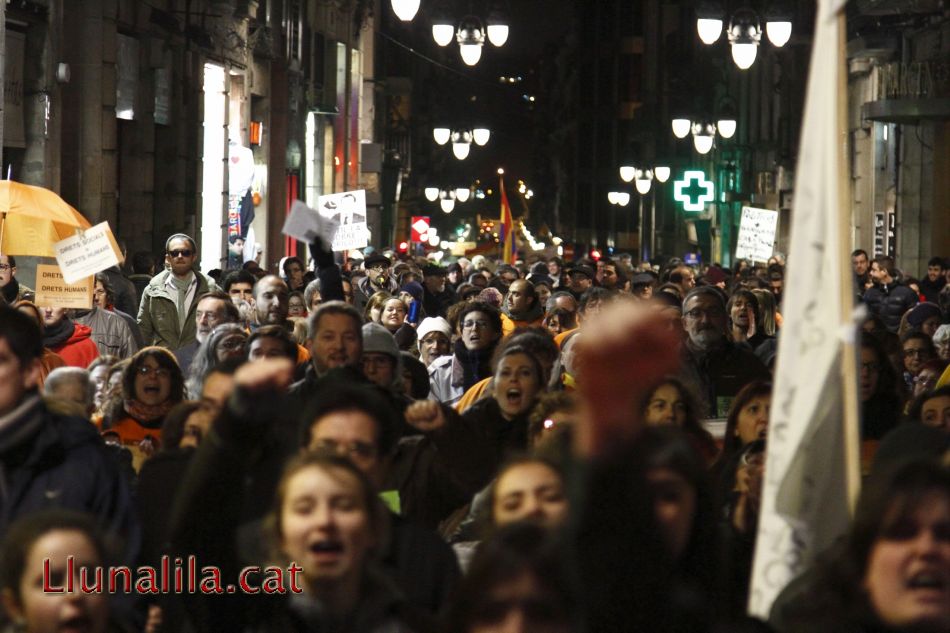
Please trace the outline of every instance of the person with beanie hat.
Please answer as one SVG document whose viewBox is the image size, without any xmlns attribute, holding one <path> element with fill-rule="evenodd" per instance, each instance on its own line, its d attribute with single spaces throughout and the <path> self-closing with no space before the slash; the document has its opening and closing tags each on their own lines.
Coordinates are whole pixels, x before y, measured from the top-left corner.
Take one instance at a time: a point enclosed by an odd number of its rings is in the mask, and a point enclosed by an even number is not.
<svg viewBox="0 0 950 633">
<path fill-rule="evenodd" d="M 438 357 L 449 355 L 451 350 L 451 327 L 447 320 L 442 317 L 426 317 L 420 324 L 417 330 L 419 352 L 421 361 L 426 367 Z"/>
<path fill-rule="evenodd" d="M 922 332 L 928 336 L 933 337 L 941 323 L 943 316 L 938 305 L 928 302 L 924 302 L 917 305 L 907 313 L 907 322 L 914 329 Z"/>
<path fill-rule="evenodd" d="M 361 361 L 363 374 L 372 382 L 381 388 L 401 393 L 402 377 L 402 367 L 400 351 L 392 334 L 384 327 L 377 323 L 367 323 L 362 326 L 363 350 Z"/>
</svg>

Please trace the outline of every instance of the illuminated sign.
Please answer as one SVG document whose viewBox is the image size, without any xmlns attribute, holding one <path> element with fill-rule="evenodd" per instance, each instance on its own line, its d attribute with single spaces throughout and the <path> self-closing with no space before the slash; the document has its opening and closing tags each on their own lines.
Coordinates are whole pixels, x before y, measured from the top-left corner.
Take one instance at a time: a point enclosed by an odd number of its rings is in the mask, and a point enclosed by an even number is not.
<svg viewBox="0 0 950 633">
<path fill-rule="evenodd" d="M 682 179 L 674 182 L 674 199 L 682 203 L 685 211 L 703 211 L 706 204 L 714 200 L 714 184 L 706 179 L 704 172 L 697 170 L 684 172 Z"/>
</svg>

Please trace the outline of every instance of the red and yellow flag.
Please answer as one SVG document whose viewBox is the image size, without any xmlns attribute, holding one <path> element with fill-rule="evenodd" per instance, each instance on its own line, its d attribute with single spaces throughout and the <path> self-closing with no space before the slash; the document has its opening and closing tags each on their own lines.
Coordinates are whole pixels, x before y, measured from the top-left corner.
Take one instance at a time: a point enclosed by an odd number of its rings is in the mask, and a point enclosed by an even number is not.
<svg viewBox="0 0 950 633">
<path fill-rule="evenodd" d="M 514 263 L 515 246 L 514 241 L 515 229 L 510 207 L 505 190 L 504 176 L 500 176 L 500 183 L 501 201 L 500 220 L 499 241 L 501 248 L 503 263 L 510 264 Z"/>
</svg>

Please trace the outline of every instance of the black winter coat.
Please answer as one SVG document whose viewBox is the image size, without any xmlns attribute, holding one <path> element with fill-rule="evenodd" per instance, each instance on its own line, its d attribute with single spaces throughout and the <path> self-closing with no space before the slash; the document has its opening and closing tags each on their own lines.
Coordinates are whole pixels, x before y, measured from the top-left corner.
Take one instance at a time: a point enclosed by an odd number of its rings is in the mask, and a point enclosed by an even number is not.
<svg viewBox="0 0 950 633">
<path fill-rule="evenodd" d="M 895 282 L 889 286 L 884 284 L 876 285 L 866 291 L 864 295 L 864 301 L 872 314 L 880 317 L 889 331 L 894 333 L 898 331 L 901 319 L 905 312 L 914 307 L 919 301 L 919 297 L 908 287 Z"/>
</svg>

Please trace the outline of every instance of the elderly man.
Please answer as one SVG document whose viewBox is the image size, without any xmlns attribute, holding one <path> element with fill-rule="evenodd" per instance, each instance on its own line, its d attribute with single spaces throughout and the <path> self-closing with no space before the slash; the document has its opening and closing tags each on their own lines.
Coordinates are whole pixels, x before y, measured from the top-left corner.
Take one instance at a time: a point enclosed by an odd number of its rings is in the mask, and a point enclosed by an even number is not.
<svg viewBox="0 0 950 633">
<path fill-rule="evenodd" d="M 43 385 L 43 393 L 48 405 L 60 412 L 89 419 L 95 408 L 95 399 L 96 385 L 91 381 L 89 372 L 85 369 L 74 367 L 61 367 L 53 370 L 47 377 Z"/>
<path fill-rule="evenodd" d="M 173 352 L 184 373 L 187 373 L 190 366 L 198 349 L 210 336 L 215 327 L 224 323 L 241 323 L 241 316 L 239 310 L 228 294 L 218 289 L 204 294 L 199 297 L 195 314 L 196 337 L 193 342 Z"/>
<path fill-rule="evenodd" d="M 143 293 L 137 319 L 147 345 L 159 345 L 174 351 L 196 340 L 195 314 L 197 306 L 197 298 L 216 288 L 215 282 L 195 269 L 198 254 L 196 244 L 192 238 L 183 234 L 176 234 L 169 237 L 165 246 L 165 261 L 169 269 L 160 273 L 153 278 Z"/>
<path fill-rule="evenodd" d="M 728 320 L 724 297 L 720 291 L 711 286 L 702 286 L 694 289 L 688 293 L 683 303 L 683 324 L 688 336 L 683 351 L 683 361 L 680 373 L 681 377 L 705 403 L 707 417 L 725 418 L 733 399 L 743 386 L 755 379 L 768 379 L 771 373 L 752 351 L 743 348 L 730 341 L 727 334 Z"/>
<path fill-rule="evenodd" d="M 16 278 L 17 267 L 15 258 L 10 255 L 0 254 L 0 292 L 8 304 L 12 305 L 18 301 L 25 299 L 32 300 L 33 290 L 22 284 L 20 284 Z"/>
</svg>

